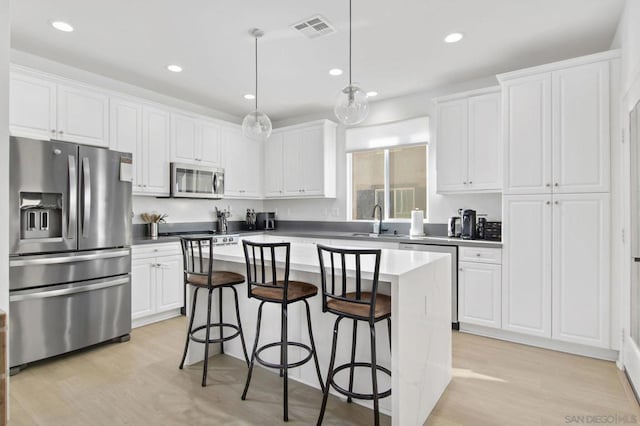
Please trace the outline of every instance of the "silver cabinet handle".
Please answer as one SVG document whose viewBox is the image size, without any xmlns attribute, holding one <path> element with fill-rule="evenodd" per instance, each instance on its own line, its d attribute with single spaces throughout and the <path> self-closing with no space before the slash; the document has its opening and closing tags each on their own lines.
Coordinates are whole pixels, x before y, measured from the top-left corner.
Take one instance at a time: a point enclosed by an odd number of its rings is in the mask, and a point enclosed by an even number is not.
<svg viewBox="0 0 640 426">
<path fill-rule="evenodd" d="M 547 200 L 546 205 L 550 205 L 551 203 L 552 202 L 548 201 Z"/>
<path fill-rule="evenodd" d="M 75 156 L 69 154 L 68 159 L 68 189 L 69 187 L 68 200 L 67 225 L 67 239 L 74 239 L 77 225 L 77 185 L 76 162 Z"/>
<path fill-rule="evenodd" d="M 35 299 L 39 299 L 62 296 L 85 292 L 112 287 L 118 286 L 129 283 L 129 278 L 127 277 L 94 284 L 77 287 L 67 288 L 56 290 L 41 291 L 33 293 L 18 294 L 10 297 L 10 301 L 13 302 Z"/>
<path fill-rule="evenodd" d="M 56 130 L 54 129 L 52 129 L 51 132 L 54 136 L 56 132 Z"/>
<path fill-rule="evenodd" d="M 470 186 L 473 182 L 471 181 L 469 181 Z"/>
<path fill-rule="evenodd" d="M 63 135 L 64 133 L 63 129 L 62 131 L 61 129 L 59 132 L 60 135 Z"/>
<path fill-rule="evenodd" d="M 545 183 L 547 184 L 544 186 L 549 187 L 552 185 L 550 183 Z"/>
<path fill-rule="evenodd" d="M 463 268 L 459 268 L 459 271 L 462 272 L 463 270 Z"/>
<path fill-rule="evenodd" d="M 83 213 L 82 236 L 87 239 L 89 232 L 88 234 L 91 212 L 91 176 L 89 158 L 85 156 L 82 161 L 83 177 Z"/>
<path fill-rule="evenodd" d="M 559 202 L 557 201 L 554 202 L 555 205 L 559 205 Z"/>
<path fill-rule="evenodd" d="M 554 185 L 555 187 L 559 187 L 559 183 L 556 182 Z"/>
</svg>

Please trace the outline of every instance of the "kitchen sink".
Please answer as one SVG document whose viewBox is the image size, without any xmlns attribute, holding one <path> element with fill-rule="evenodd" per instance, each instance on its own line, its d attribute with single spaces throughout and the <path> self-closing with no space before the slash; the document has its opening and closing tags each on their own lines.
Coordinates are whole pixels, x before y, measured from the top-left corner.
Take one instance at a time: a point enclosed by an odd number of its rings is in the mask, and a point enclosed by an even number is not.
<svg viewBox="0 0 640 426">
<path fill-rule="evenodd" d="M 401 234 L 385 233 L 378 235 L 380 234 L 370 233 L 352 233 L 354 234 L 350 234 L 354 237 L 361 237 L 382 238 L 409 238 L 409 236 L 405 234 Z"/>
</svg>

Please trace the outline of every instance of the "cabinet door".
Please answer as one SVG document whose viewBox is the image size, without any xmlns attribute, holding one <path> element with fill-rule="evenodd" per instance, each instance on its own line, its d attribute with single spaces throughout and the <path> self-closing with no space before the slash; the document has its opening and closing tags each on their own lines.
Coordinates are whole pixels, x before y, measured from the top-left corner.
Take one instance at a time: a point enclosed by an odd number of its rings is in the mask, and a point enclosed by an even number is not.
<svg viewBox="0 0 640 426">
<path fill-rule="evenodd" d="M 10 84 L 10 102 L 9 111 L 10 131 L 11 135 L 46 140 L 56 137 L 56 83 L 15 73 L 11 73 Z"/>
<path fill-rule="evenodd" d="M 509 196 L 503 198 L 503 233 L 502 326 L 505 330 L 551 338 L 551 225 L 552 211 L 550 195 L 531 195 L 529 196 Z"/>
<path fill-rule="evenodd" d="M 263 163 L 263 154 L 264 142 L 250 140 L 243 137 L 243 155 L 244 167 L 241 179 L 244 193 L 242 193 L 243 197 L 254 198 L 261 198 L 263 193 L 262 177 Z"/>
<path fill-rule="evenodd" d="M 155 262 L 155 258 L 147 258 L 143 259 L 135 259 L 132 261 L 131 284 L 131 294 L 132 320 L 150 315 L 155 312 L 155 294 L 154 290 L 156 277 L 155 275 L 156 271 Z"/>
<path fill-rule="evenodd" d="M 610 286 L 609 253 L 610 231 L 609 194 L 564 194 L 554 195 L 553 216 L 553 331 L 552 335 L 554 339 L 606 348 L 610 347 L 609 330 L 610 306 L 609 302 Z"/>
<path fill-rule="evenodd" d="M 278 197 L 282 196 L 284 191 L 283 176 L 284 169 L 283 158 L 283 133 L 273 133 L 269 139 L 265 143 L 264 168 L 264 186 L 265 197 Z"/>
<path fill-rule="evenodd" d="M 110 103 L 110 148 L 113 150 L 132 153 L 133 159 L 133 179 L 132 186 L 134 193 L 143 190 L 142 161 L 143 163 L 142 146 L 142 105 L 122 99 L 115 98 L 111 98 Z"/>
<path fill-rule="evenodd" d="M 304 178 L 304 172 L 302 162 L 302 158 L 304 154 L 302 149 L 303 133 L 300 129 L 283 133 L 283 157 L 284 169 L 283 173 L 284 177 L 284 196 L 301 196 L 303 192 Z"/>
<path fill-rule="evenodd" d="M 196 144 L 196 138 L 197 130 L 196 128 L 197 122 L 195 118 L 180 114 L 171 113 L 171 142 L 172 152 L 171 157 L 173 162 L 183 162 L 192 163 L 199 160 Z"/>
<path fill-rule="evenodd" d="M 225 172 L 225 196 L 242 196 L 243 190 L 245 167 L 244 159 L 247 153 L 244 152 L 245 145 L 243 136 L 239 127 L 224 126 L 221 131 L 223 150 L 223 161 Z"/>
<path fill-rule="evenodd" d="M 109 97 L 102 93 L 83 88 L 62 85 L 58 85 L 57 92 L 57 123 L 58 139 L 83 144 L 105 147 L 109 146 L 108 130 L 109 124 Z"/>
<path fill-rule="evenodd" d="M 501 265 L 465 262 L 459 262 L 458 285 L 459 298 L 458 305 L 460 322 L 474 324 L 496 328 L 501 328 Z"/>
<path fill-rule="evenodd" d="M 468 160 L 469 178 L 468 185 L 471 190 L 501 190 L 502 186 L 503 151 L 500 134 L 501 116 L 500 108 L 501 98 L 499 92 L 485 95 L 468 98 L 468 121 L 469 125 L 468 134 Z"/>
<path fill-rule="evenodd" d="M 437 186 L 438 192 L 457 191 L 464 191 L 468 189 L 468 104 L 466 99 L 438 103 L 437 110 L 436 165 L 437 175 Z"/>
<path fill-rule="evenodd" d="M 215 167 L 221 166 L 221 131 L 219 124 L 202 120 L 198 122 L 197 149 L 197 154 L 196 158 L 202 163 L 208 166 Z"/>
<path fill-rule="evenodd" d="M 610 111 L 609 88 L 609 62 L 602 62 L 570 68 L 553 73 L 553 178 L 554 192 L 567 193 L 594 192 L 609 192 L 610 166 L 610 130 L 609 123 Z"/>
<path fill-rule="evenodd" d="M 143 170 L 144 192 L 155 195 L 169 195 L 169 182 L 170 122 L 170 115 L 166 112 L 155 108 L 144 106 L 143 111 Z"/>
<path fill-rule="evenodd" d="M 157 270 L 156 293 L 156 313 L 178 308 L 183 307 L 183 289 L 184 285 L 182 265 L 182 260 L 181 256 L 169 256 L 165 257 L 158 257 L 156 260 L 158 265 Z"/>
<path fill-rule="evenodd" d="M 504 187 L 505 194 L 543 194 L 550 193 L 552 180 L 551 165 L 551 74 L 532 76 L 506 82 L 503 87 L 503 127 L 505 146 Z"/>
<path fill-rule="evenodd" d="M 324 158 L 324 132 L 322 127 L 306 129 L 302 134 L 302 138 L 301 155 L 300 159 L 302 167 L 302 185 L 303 195 L 307 196 L 314 195 L 324 195 L 324 185 L 325 181 L 324 170 L 324 162 L 328 160 Z"/>
</svg>

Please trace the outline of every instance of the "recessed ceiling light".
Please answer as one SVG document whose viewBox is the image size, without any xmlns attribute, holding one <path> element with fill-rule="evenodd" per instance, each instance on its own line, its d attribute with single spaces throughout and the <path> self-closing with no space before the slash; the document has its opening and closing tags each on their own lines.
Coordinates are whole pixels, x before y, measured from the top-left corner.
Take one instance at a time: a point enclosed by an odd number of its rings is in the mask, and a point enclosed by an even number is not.
<svg viewBox="0 0 640 426">
<path fill-rule="evenodd" d="M 175 65 L 171 64 L 173 65 L 168 65 L 167 68 L 169 71 L 177 73 L 182 72 L 182 67 L 178 65 Z"/>
<path fill-rule="evenodd" d="M 65 32 L 70 32 L 74 31 L 74 27 L 69 24 L 65 22 L 61 21 L 54 21 L 50 24 L 56 29 Z"/>
<path fill-rule="evenodd" d="M 461 33 L 454 32 L 456 33 L 451 33 L 447 35 L 444 39 L 445 42 L 448 43 L 455 43 L 460 41 L 465 36 Z"/>
<path fill-rule="evenodd" d="M 366 93 L 367 97 L 373 97 L 378 96 L 378 92 L 374 91 L 370 91 Z"/>
<path fill-rule="evenodd" d="M 248 100 L 253 100 L 255 99 L 255 95 L 251 94 L 246 94 L 245 93 L 244 98 Z"/>
<path fill-rule="evenodd" d="M 338 68 L 334 68 L 329 70 L 329 74 L 333 76 L 339 76 L 343 74 L 343 70 Z"/>
</svg>

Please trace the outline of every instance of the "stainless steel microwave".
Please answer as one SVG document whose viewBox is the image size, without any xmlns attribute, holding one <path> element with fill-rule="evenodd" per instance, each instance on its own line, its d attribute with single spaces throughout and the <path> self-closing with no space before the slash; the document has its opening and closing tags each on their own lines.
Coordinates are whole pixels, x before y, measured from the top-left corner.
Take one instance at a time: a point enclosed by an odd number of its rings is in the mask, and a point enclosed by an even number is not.
<svg viewBox="0 0 640 426">
<path fill-rule="evenodd" d="M 186 198 L 221 199 L 224 194 L 224 169 L 218 168 L 213 168 L 181 163 L 171 163 L 171 186 L 170 184 L 171 197 Z"/>
</svg>

